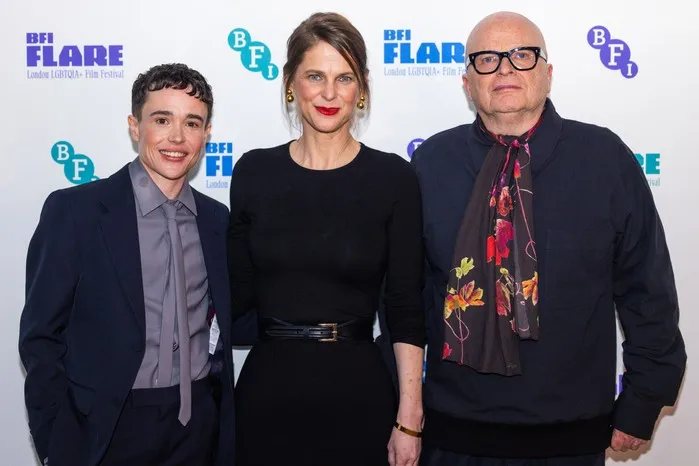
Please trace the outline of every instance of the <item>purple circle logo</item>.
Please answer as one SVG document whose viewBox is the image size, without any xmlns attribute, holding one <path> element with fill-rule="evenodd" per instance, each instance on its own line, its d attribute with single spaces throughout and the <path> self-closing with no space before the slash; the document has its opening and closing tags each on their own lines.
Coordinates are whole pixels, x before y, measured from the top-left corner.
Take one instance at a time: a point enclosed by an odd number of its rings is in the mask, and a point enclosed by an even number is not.
<svg viewBox="0 0 699 466">
<path fill-rule="evenodd" d="M 630 61 L 631 52 L 627 44 L 623 40 L 617 39 L 612 39 L 607 42 L 606 46 L 600 49 L 600 60 L 602 61 L 603 65 L 612 70 L 619 70 L 623 66 Z"/>
<path fill-rule="evenodd" d="M 638 72 L 638 66 L 635 62 L 631 61 L 629 61 L 625 64 L 626 68 L 622 71 L 622 75 L 628 79 L 632 78 L 636 76 Z"/>
<path fill-rule="evenodd" d="M 410 159 L 412 156 L 414 152 L 421 143 L 425 140 L 421 138 L 417 138 L 412 140 L 408 143 L 407 149 L 407 153 Z"/>
<path fill-rule="evenodd" d="M 599 49 L 606 43 L 611 39 L 611 35 L 608 29 L 602 26 L 595 26 L 589 30 L 587 37 L 588 44 L 594 48 Z"/>
<path fill-rule="evenodd" d="M 590 46 L 599 51 L 600 62 L 608 69 L 618 71 L 627 79 L 635 77 L 638 72 L 638 65 L 631 60 L 631 50 L 628 44 L 624 40 L 612 38 L 610 31 L 605 26 L 594 26 L 588 32 L 587 37 L 587 41 Z"/>
</svg>

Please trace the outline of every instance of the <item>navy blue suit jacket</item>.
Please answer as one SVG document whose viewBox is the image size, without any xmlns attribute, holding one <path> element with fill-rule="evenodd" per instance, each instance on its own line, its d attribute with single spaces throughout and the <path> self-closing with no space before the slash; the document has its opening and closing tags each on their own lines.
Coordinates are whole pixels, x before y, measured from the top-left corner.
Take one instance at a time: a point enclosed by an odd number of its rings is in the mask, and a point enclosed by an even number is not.
<svg viewBox="0 0 699 466">
<path fill-rule="evenodd" d="M 125 400 L 131 389 L 144 356 L 145 334 L 145 310 L 135 200 L 128 170 L 126 166 L 109 178 L 53 192 L 45 202 L 38 225 L 29 245 L 26 274 L 26 302 L 20 321 L 19 352 L 26 371 L 25 397 L 30 429 L 38 455 L 43 460 L 48 456 L 50 465 L 91 466 L 98 464 L 106 450 Z M 216 464 L 234 464 L 233 372 L 231 341 L 245 342 L 256 337 L 253 318 L 236 322 L 236 334 L 233 338 L 230 317 L 230 292 L 227 267 L 226 238 L 228 211 L 226 206 L 194 190 L 194 196 L 198 212 L 197 221 L 209 282 L 210 292 L 221 333 L 224 367 L 219 376 L 220 428 Z"/>
</svg>

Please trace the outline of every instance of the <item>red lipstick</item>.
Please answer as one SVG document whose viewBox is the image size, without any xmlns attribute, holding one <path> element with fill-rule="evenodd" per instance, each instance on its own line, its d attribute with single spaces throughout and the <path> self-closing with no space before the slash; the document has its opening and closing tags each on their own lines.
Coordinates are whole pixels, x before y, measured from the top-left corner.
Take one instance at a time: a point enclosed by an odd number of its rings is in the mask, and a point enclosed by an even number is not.
<svg viewBox="0 0 699 466">
<path fill-rule="evenodd" d="M 339 108 L 335 107 L 327 107 L 317 106 L 316 109 L 322 114 L 327 116 L 331 116 L 336 114 L 339 112 Z"/>
</svg>

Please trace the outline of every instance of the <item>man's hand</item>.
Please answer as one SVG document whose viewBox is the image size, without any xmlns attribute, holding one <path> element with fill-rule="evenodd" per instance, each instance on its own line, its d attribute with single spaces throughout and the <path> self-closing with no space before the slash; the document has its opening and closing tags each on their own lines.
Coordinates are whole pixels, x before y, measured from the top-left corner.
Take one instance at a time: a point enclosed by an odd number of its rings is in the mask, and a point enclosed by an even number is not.
<svg viewBox="0 0 699 466">
<path fill-rule="evenodd" d="M 611 444 L 611 449 L 615 451 L 621 452 L 636 451 L 642 446 L 648 443 L 648 441 L 637 438 L 622 432 L 614 428 Z"/>
</svg>

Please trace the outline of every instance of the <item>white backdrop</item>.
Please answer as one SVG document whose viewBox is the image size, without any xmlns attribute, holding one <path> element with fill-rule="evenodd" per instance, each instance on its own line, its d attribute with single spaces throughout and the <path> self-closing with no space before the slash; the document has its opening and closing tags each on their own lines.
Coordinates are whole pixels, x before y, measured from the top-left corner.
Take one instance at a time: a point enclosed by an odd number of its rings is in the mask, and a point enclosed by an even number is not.
<svg viewBox="0 0 699 466">
<path fill-rule="evenodd" d="M 545 35 L 554 72 L 552 99 L 562 116 L 610 127 L 642 158 L 664 223 L 673 259 L 681 307 L 681 326 L 688 346 L 689 364 L 682 395 L 676 409 L 665 411 L 649 451 L 632 457 L 613 456 L 608 463 L 635 459 L 638 465 L 697 465 L 690 438 L 699 409 L 696 394 L 699 382 L 691 366 L 695 355 L 699 317 L 692 312 L 693 266 L 699 262 L 699 253 L 693 243 L 699 230 L 688 218 L 699 200 L 696 191 L 691 191 L 699 165 L 694 144 L 699 66 L 691 53 L 699 43 L 691 4 L 679 0 L 618 2 L 596 0 L 557 2 L 551 0 L 466 2 L 453 0 L 356 2 L 328 0 L 273 1 L 269 0 L 242 1 L 122 0 L 118 2 L 27 0 L 4 3 L 0 17 L 3 64 L 0 80 L 4 180 L 0 188 L 0 209 L 7 214 L 2 223 L 2 275 L 0 290 L 6 309 L 0 316 L 0 370 L 5 381 L 0 388 L 0 465 L 33 466 L 35 462 L 23 402 L 23 375 L 17 352 L 18 321 L 22 309 L 26 249 L 45 197 L 53 190 L 93 178 L 105 178 L 135 157 L 127 132 L 131 85 L 137 74 L 158 63 L 183 62 L 201 71 L 213 85 L 215 100 L 211 146 L 191 184 L 227 205 L 230 170 L 245 150 L 276 145 L 293 138 L 282 117 L 281 77 L 277 75 L 284 63 L 286 39 L 299 22 L 315 11 L 335 11 L 345 14 L 364 35 L 369 51 L 373 106 L 370 122 L 360 137 L 366 144 L 408 157 L 413 141 L 474 119 L 461 86 L 462 63 L 401 64 L 400 56 L 393 64 L 391 51 L 411 47 L 409 59 L 422 57 L 419 48 L 441 50 L 443 43 L 463 43 L 469 31 L 483 16 L 502 9 L 524 13 L 539 25 Z M 616 42 L 606 43 L 599 32 L 587 34 L 598 25 L 605 28 Z M 247 353 L 235 351 L 238 372 Z"/>
</svg>

